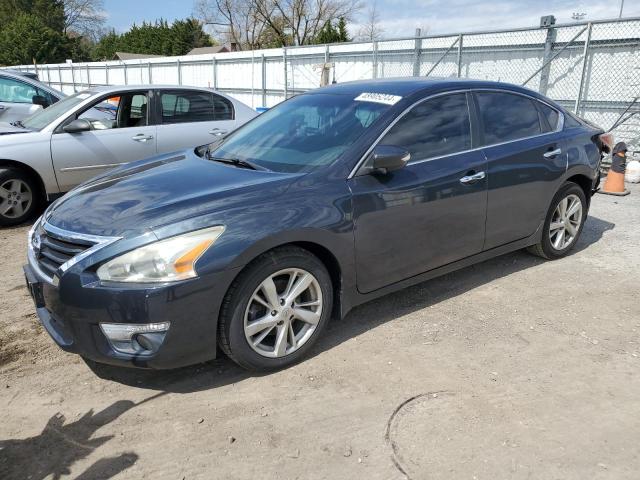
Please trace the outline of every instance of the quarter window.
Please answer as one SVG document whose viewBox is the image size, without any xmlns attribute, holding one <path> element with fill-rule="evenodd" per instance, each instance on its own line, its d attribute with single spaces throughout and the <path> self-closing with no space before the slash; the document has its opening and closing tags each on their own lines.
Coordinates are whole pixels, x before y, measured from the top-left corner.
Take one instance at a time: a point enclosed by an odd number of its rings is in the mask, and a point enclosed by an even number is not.
<svg viewBox="0 0 640 480">
<path fill-rule="evenodd" d="M 0 77 L 0 102 L 17 103 L 32 103 L 34 96 L 39 94 L 36 88 L 30 85 L 10 78 Z"/>
<path fill-rule="evenodd" d="M 484 138 L 485 144 L 489 145 L 529 137 L 542 133 L 538 112 L 532 100 L 524 96 L 506 93 L 482 92 L 476 94 L 483 123 Z"/>
<path fill-rule="evenodd" d="M 447 155 L 466 150 L 471 149 L 471 136 L 469 110 L 465 94 L 453 94 L 428 100 L 416 106 L 396 123 L 380 142 L 381 144 L 398 146 L 407 149 L 411 154 L 411 162 Z"/>
<path fill-rule="evenodd" d="M 559 116 L 558 112 L 554 109 L 545 104 L 538 102 L 538 106 L 541 113 L 545 119 L 548 126 L 548 128 L 544 128 L 545 131 L 552 131 L 552 132 L 556 130 L 558 126 Z M 542 127 L 545 127 L 544 122 Z"/>
</svg>

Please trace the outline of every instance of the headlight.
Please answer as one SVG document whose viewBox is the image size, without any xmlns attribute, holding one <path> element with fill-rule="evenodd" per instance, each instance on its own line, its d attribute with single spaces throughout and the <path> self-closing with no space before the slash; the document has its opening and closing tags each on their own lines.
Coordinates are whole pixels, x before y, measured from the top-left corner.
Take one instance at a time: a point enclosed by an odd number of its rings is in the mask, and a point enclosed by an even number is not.
<svg viewBox="0 0 640 480">
<path fill-rule="evenodd" d="M 118 282 L 168 282 L 181 280 L 197 276 L 195 269 L 196 262 L 207 249 L 211 247 L 224 230 L 224 226 L 217 226 L 181 235 L 144 246 L 120 256 L 100 266 L 96 272 L 100 280 Z"/>
</svg>

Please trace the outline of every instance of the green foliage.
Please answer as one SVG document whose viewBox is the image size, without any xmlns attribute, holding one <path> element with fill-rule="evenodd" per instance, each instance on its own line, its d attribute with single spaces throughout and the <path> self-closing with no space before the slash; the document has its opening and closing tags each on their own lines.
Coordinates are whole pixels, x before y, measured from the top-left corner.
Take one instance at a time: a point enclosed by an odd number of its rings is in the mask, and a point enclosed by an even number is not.
<svg viewBox="0 0 640 480">
<path fill-rule="evenodd" d="M 312 43 L 319 44 L 324 44 L 342 42 L 347 42 L 351 41 L 348 35 L 346 24 L 346 20 L 341 16 L 335 26 L 331 20 L 326 21 L 322 28 L 313 40 Z"/>
<path fill-rule="evenodd" d="M 130 30 L 120 35 L 112 31 L 101 39 L 94 48 L 93 57 L 97 60 L 108 60 L 113 58 L 117 51 L 133 53 L 163 55 L 168 56 L 185 54 L 194 48 L 212 45 L 211 39 L 203 30 L 199 22 L 192 18 L 183 20 L 176 20 L 170 27 L 166 20 L 160 19 L 153 24 L 144 22 L 141 26 L 134 25 Z"/>
<path fill-rule="evenodd" d="M 62 32 L 64 27 L 64 6 L 62 0 L 0 0 L 0 29 L 9 24 L 21 13 L 33 15 L 39 19 L 47 27 L 57 32 Z"/>
<path fill-rule="evenodd" d="M 13 19 L 0 30 L 0 64 L 10 65 L 31 64 L 34 60 L 39 63 L 51 63 L 63 62 L 69 53 L 73 51 L 74 41 L 47 26 L 38 16 L 19 12 Z"/>
</svg>

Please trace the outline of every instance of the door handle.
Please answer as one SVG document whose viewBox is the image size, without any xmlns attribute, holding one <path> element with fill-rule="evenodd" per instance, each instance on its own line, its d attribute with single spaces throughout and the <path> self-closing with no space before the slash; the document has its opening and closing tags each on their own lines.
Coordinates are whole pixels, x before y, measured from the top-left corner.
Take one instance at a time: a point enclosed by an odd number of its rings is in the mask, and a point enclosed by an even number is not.
<svg viewBox="0 0 640 480">
<path fill-rule="evenodd" d="M 545 154 L 542 155 L 546 158 L 553 158 L 561 154 L 562 152 L 561 148 L 557 148 L 554 150 L 543 153 Z"/>
<path fill-rule="evenodd" d="M 227 134 L 228 132 L 229 131 L 222 129 L 218 128 L 214 128 L 208 132 L 209 134 L 217 136 L 222 136 Z"/>
<path fill-rule="evenodd" d="M 140 133 L 142 134 L 138 134 L 132 137 L 132 140 L 139 142 L 143 142 L 143 143 L 153 139 L 154 138 L 153 135 L 147 135 Z"/>
<path fill-rule="evenodd" d="M 460 183 L 464 185 L 471 185 L 485 178 L 486 176 L 485 171 L 481 171 L 474 174 L 468 175 L 465 176 L 460 179 Z"/>
<path fill-rule="evenodd" d="M 6 110 L 7 107 L 3 105 L 0 105 L 0 111 Z"/>
</svg>

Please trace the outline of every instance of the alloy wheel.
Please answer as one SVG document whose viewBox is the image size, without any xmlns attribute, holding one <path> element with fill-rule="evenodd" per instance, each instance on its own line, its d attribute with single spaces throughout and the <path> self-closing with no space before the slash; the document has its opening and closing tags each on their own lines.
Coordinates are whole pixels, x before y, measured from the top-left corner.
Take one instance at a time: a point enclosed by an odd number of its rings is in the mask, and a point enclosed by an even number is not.
<svg viewBox="0 0 640 480">
<path fill-rule="evenodd" d="M 0 186 L 0 215 L 12 219 L 22 217 L 29 209 L 33 201 L 33 194 L 28 184 L 22 180 L 18 179 L 9 179 Z"/>
<path fill-rule="evenodd" d="M 280 358 L 295 352 L 305 344 L 313 334 L 322 316 L 323 302 L 322 293 L 318 280 L 308 271 L 297 268 L 289 268 L 277 272 L 262 281 L 251 296 L 244 314 L 244 332 L 249 346 L 260 355 L 271 358 Z"/>
<path fill-rule="evenodd" d="M 570 194 L 562 199 L 557 205 L 552 217 L 549 228 L 549 237 L 551 244 L 555 250 L 563 250 L 570 246 L 574 241 L 579 231 L 582 219 L 582 203 L 579 197 L 574 194 Z"/>
</svg>

